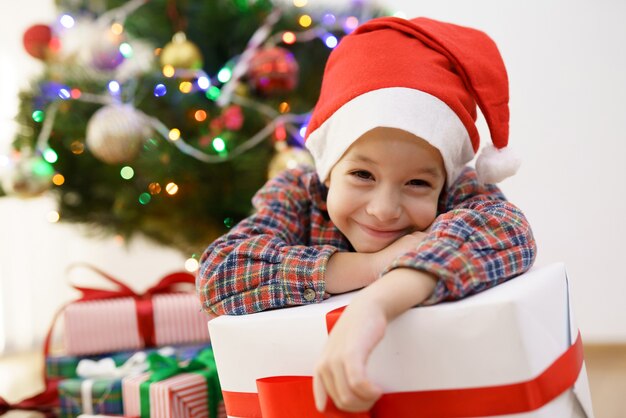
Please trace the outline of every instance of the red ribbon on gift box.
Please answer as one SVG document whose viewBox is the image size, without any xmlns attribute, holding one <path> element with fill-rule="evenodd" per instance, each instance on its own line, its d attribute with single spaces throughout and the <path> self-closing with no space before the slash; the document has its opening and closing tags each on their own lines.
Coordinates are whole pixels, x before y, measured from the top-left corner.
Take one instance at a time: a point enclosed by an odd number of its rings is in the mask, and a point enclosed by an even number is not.
<svg viewBox="0 0 626 418">
<path fill-rule="evenodd" d="M 472 388 L 389 393 L 384 394 L 369 412 L 349 413 L 338 410 L 330 399 L 324 413 L 317 412 L 314 403 L 311 376 L 282 376 L 270 377 L 257 380 L 258 393 L 247 393 L 223 391 L 227 415 L 249 418 L 290 418 L 296 416 L 303 418 L 456 418 L 484 417 L 528 412 L 542 407 L 563 393 L 574 385 L 583 366 L 583 349 L 580 331 L 575 342 L 558 358 L 539 375 L 530 380 L 511 384 Z M 327 329 L 329 333 L 345 307 L 330 311 L 326 316 Z"/>
<path fill-rule="evenodd" d="M 79 263 L 71 266 L 67 269 L 83 266 L 96 272 L 118 287 L 113 290 L 90 288 L 71 285 L 82 293 L 81 297 L 60 307 L 55 314 L 45 337 L 43 350 L 44 356 L 43 378 L 45 385 L 43 392 L 13 405 L 0 397 L 0 415 L 10 410 L 34 410 L 42 412 L 48 417 L 56 416 L 54 409 L 59 406 L 58 390 L 57 386 L 60 379 L 52 379 L 48 377 L 44 361 L 48 357 L 53 330 L 59 315 L 69 303 L 125 297 L 132 297 L 135 301 L 139 334 L 147 347 L 155 345 L 155 337 L 152 302 L 152 295 L 175 292 L 180 284 L 195 284 L 195 278 L 191 273 L 183 272 L 176 272 L 166 275 L 155 285 L 149 288 L 143 293 L 136 292 L 119 280 L 91 265 Z"/>
</svg>

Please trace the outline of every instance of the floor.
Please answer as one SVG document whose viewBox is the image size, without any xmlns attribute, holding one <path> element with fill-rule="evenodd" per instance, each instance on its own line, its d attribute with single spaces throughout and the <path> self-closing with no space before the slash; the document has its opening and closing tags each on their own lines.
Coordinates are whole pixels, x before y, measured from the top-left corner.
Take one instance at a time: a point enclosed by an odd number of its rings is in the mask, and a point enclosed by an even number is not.
<svg viewBox="0 0 626 418">
<path fill-rule="evenodd" d="M 588 345 L 584 347 L 585 359 L 589 378 L 595 416 L 597 418 L 626 418 L 626 345 Z M 37 353 L 28 353 L 24 354 L 13 355 L 0 358 L 0 395 L 11 402 L 36 393 L 41 387 L 39 381 L 42 359 Z M 3 416 L 3 418 L 34 418 L 40 416 L 35 413 L 12 411 Z"/>
<path fill-rule="evenodd" d="M 585 354 L 585 358 L 590 384 L 594 413 L 596 418 L 626 418 L 626 345 L 589 345 L 584 348 Z"/>
</svg>

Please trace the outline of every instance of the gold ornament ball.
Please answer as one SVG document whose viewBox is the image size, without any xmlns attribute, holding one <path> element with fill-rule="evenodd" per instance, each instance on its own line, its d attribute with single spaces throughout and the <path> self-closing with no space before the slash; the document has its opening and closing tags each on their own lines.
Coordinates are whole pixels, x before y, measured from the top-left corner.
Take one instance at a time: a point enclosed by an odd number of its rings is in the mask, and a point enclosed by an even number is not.
<svg viewBox="0 0 626 418">
<path fill-rule="evenodd" d="M 314 162 L 311 154 L 306 149 L 288 146 L 285 146 L 284 148 L 278 151 L 270 161 L 268 169 L 268 177 L 270 178 L 274 177 L 282 171 L 304 165 L 305 166 L 314 167 Z"/>
<path fill-rule="evenodd" d="M 175 68 L 190 69 L 202 69 L 203 59 L 200 49 L 193 43 L 187 40 L 185 36 L 181 31 L 180 33 L 175 34 L 171 42 L 165 45 L 162 50 L 160 56 L 160 61 L 162 66 L 170 65 Z"/>
<path fill-rule="evenodd" d="M 93 114 L 87 125 L 86 134 L 86 143 L 89 150 L 95 157 L 108 164 L 113 164 L 129 162 L 135 159 L 141 150 L 141 146 L 152 132 L 146 122 L 145 117 L 142 113 L 129 104 L 114 104 L 102 107 Z"/>
</svg>

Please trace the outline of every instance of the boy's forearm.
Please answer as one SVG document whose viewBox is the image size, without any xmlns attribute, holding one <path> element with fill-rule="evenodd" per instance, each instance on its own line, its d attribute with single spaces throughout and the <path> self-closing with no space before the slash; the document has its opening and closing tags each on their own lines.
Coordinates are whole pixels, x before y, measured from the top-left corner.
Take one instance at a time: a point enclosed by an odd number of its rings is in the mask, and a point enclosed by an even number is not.
<svg viewBox="0 0 626 418">
<path fill-rule="evenodd" d="M 388 321 L 390 321 L 407 310 L 417 305 L 427 299 L 432 293 L 438 280 L 430 274 L 422 271 L 406 268 L 398 268 L 387 273 L 370 285 L 361 291 L 351 303 L 364 303 L 368 305 L 376 304 L 383 309 Z"/>
<path fill-rule="evenodd" d="M 371 254 L 352 252 L 335 252 L 329 259 L 326 269 L 325 280 L 326 292 L 332 294 L 342 293 L 362 288 L 375 281 L 380 273 L 377 269 L 373 268 Z"/>
<path fill-rule="evenodd" d="M 327 265 L 326 276 L 326 292 L 332 294 L 341 293 L 362 288 L 374 282 L 392 262 L 396 258 L 418 247 L 427 234 L 420 231 L 417 231 L 403 236 L 385 248 L 373 253 L 341 252 L 334 253 L 330 258 Z"/>
</svg>

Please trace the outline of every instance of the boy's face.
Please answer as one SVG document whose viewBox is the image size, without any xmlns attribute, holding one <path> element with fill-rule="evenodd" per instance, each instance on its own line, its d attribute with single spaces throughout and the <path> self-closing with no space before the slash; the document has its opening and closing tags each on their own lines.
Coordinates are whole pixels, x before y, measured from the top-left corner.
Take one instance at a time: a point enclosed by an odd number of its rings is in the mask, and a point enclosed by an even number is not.
<svg viewBox="0 0 626 418">
<path fill-rule="evenodd" d="M 386 247 L 401 237 L 412 232 L 426 230 L 436 218 L 438 199 L 447 178 L 442 158 L 438 150 L 415 135 L 399 129 L 379 127 L 365 133 L 350 147 L 333 168 L 326 183 L 329 189 L 327 203 L 330 218 L 358 252 L 376 252 Z"/>
</svg>

